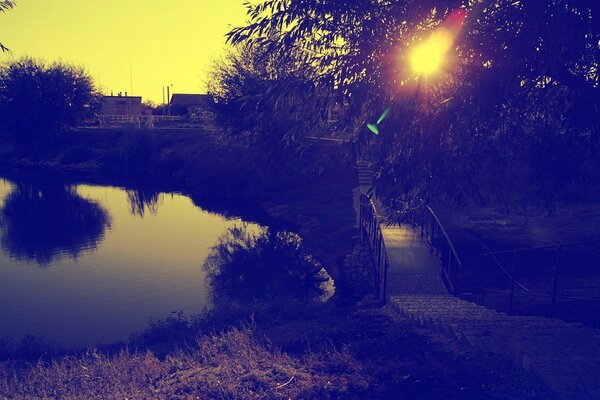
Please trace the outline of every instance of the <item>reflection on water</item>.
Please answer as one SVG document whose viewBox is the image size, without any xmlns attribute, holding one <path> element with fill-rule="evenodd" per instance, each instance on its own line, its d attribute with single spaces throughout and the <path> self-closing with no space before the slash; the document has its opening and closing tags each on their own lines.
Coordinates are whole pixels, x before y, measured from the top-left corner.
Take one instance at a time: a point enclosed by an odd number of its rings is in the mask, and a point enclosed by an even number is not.
<svg viewBox="0 0 600 400">
<path fill-rule="evenodd" d="M 14 258 L 47 266 L 56 258 L 67 255 L 75 259 L 84 251 L 94 249 L 102 239 L 105 231 L 110 225 L 110 218 L 106 210 L 96 202 L 84 199 L 76 193 L 75 189 L 60 182 L 45 181 L 32 183 L 17 183 L 15 187 L 5 199 L 0 214 L 0 228 L 2 232 L 2 248 Z"/>
<path fill-rule="evenodd" d="M 232 227 L 222 236 L 205 263 L 215 305 L 249 304 L 255 301 L 314 298 L 325 301 L 333 295 L 334 289 L 333 281 L 324 268 L 310 256 L 303 252 L 301 238 L 296 234 L 289 232 L 273 232 L 268 229 L 241 225 Z"/>
<path fill-rule="evenodd" d="M 127 195 L 130 207 L 131 214 L 137 215 L 143 218 L 146 212 L 150 212 L 151 214 L 156 215 L 159 206 L 163 199 L 163 194 L 152 190 L 144 189 L 136 189 L 132 190 L 127 190 Z"/>
<path fill-rule="evenodd" d="M 0 255 L 0 337 L 18 338 L 30 334 L 68 345 L 81 345 L 99 342 L 107 343 L 125 339 L 134 331 L 146 328 L 150 318 L 164 318 L 179 310 L 191 315 L 211 306 L 203 264 L 211 249 L 228 228 L 242 222 L 238 219 L 231 219 L 199 209 L 187 196 L 138 190 L 134 192 L 112 187 L 84 185 L 65 185 L 60 181 L 50 180 L 46 183 L 20 177 L 10 182 L 0 179 L 0 213 L 2 220 Z"/>
<path fill-rule="evenodd" d="M 17 339 L 27 335 L 35 335 L 70 346 L 113 342 L 126 339 L 134 331 L 144 329 L 151 318 L 161 319 L 179 311 L 194 314 L 211 307 L 226 304 L 248 304 L 258 301 L 279 301 L 284 298 L 325 300 L 333 294 L 333 282 L 325 270 L 302 250 L 300 237 L 288 232 L 277 233 L 258 225 L 204 211 L 183 195 L 145 190 L 86 185 L 70 185 L 56 179 L 25 179 L 21 177 L 11 182 L 0 179 L 0 336 Z"/>
</svg>

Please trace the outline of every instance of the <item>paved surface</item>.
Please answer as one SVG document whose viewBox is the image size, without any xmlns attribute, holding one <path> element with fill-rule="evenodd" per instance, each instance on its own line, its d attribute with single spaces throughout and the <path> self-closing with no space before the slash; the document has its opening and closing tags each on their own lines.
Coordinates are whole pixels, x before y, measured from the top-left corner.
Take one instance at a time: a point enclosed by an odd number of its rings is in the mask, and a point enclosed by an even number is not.
<svg viewBox="0 0 600 400">
<path fill-rule="evenodd" d="M 407 225 L 401 226 L 381 227 L 389 260 L 387 293 L 391 295 L 406 294 L 448 294 L 441 277 L 438 264 L 435 258 L 430 253 L 427 243 L 421 238 L 419 230 Z"/>
<path fill-rule="evenodd" d="M 408 226 L 381 227 L 390 263 L 388 271 L 388 303 L 391 309 L 417 324 L 445 333 L 465 346 L 471 346 L 481 351 L 494 353 L 511 358 L 516 364 L 535 372 L 564 400 L 600 400 L 600 330 L 543 317 L 510 316 L 449 295 L 441 279 L 437 262 L 430 254 L 427 244 L 421 240 L 420 231 Z M 373 185 L 370 171 L 364 163 L 358 163 L 359 185 L 357 192 L 366 193 Z"/>
<path fill-rule="evenodd" d="M 389 297 L 388 303 L 392 309 L 416 323 L 449 335 L 465 345 L 474 347 L 482 351 L 494 353 L 509 357 L 518 365 L 535 372 L 563 399 L 586 400 L 600 399 L 600 330 L 542 317 L 529 317 L 511 316 L 447 295 L 399 295 Z"/>
<path fill-rule="evenodd" d="M 409 225 L 381 227 L 389 262 L 387 288 L 388 295 L 407 294 L 448 294 L 440 275 L 439 267 L 436 260 L 430 253 L 428 245 L 421 237 L 419 230 Z M 365 162 L 358 162 L 357 167 L 360 185 L 355 189 L 355 205 L 358 216 L 359 198 L 361 193 L 367 193 L 373 186 L 372 174 Z"/>
</svg>

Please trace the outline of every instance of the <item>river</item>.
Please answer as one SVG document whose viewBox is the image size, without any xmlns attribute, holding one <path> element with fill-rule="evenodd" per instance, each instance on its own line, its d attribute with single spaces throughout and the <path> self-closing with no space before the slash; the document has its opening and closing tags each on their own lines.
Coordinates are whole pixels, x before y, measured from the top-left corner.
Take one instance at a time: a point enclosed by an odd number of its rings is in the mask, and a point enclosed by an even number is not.
<svg viewBox="0 0 600 400">
<path fill-rule="evenodd" d="M 190 198 L 182 194 L 147 192 L 119 187 L 68 183 L 55 178 L 13 178 L 0 178 L 0 337 L 18 340 L 26 335 L 34 335 L 67 346 L 78 346 L 126 340 L 132 333 L 145 328 L 151 319 L 161 319 L 180 311 L 192 315 L 212 306 L 212 299 L 207 269 L 203 267 L 212 250 L 236 227 L 250 233 L 264 232 L 265 228 L 250 222 L 206 211 L 194 204 Z"/>
</svg>

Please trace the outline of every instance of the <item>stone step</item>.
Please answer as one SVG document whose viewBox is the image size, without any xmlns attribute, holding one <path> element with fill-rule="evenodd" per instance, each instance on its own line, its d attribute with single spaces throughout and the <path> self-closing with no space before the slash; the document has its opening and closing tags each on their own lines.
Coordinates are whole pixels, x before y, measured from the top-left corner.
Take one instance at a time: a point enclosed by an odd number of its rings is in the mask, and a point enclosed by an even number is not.
<svg viewBox="0 0 600 400">
<path fill-rule="evenodd" d="M 391 308 L 416 324 L 443 333 L 456 340 L 460 344 L 473 347 L 478 350 L 506 356 L 513 360 L 516 364 L 535 372 L 563 398 L 600 399 L 600 338 L 600 330 L 559 320 L 535 316 L 512 316 L 493 310 L 447 295 L 404 294 L 396 296 L 391 296 L 388 303 Z"/>
</svg>

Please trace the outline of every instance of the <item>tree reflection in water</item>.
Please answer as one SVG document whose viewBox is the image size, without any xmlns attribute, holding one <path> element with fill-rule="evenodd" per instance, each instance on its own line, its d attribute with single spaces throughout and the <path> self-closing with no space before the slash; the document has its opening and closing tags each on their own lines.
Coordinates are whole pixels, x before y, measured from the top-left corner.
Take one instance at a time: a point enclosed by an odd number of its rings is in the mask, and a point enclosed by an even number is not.
<svg viewBox="0 0 600 400">
<path fill-rule="evenodd" d="M 309 255 L 303 252 L 301 238 L 296 234 L 289 232 L 272 232 L 267 229 L 257 229 L 252 232 L 246 224 L 230 228 L 220 239 L 203 265 L 207 271 L 215 305 L 236 303 L 243 305 L 258 301 L 311 298 L 324 302 L 333 295 L 335 289 L 333 281 L 325 269 Z"/>
<path fill-rule="evenodd" d="M 151 215 L 156 215 L 158 207 L 162 202 L 163 194 L 156 191 L 144 189 L 136 189 L 132 190 L 127 190 L 127 196 L 131 214 L 136 215 L 143 218 L 147 210 Z"/>
<path fill-rule="evenodd" d="M 2 232 L 1 246 L 14 258 L 47 266 L 55 259 L 66 255 L 75 259 L 84 251 L 95 248 L 103 237 L 106 228 L 110 227 L 110 217 L 107 211 L 97 203 L 83 198 L 77 194 L 75 188 L 62 183 L 49 181 L 43 183 L 27 184 L 19 183 L 7 197 L 0 213 L 0 228 Z"/>
</svg>

